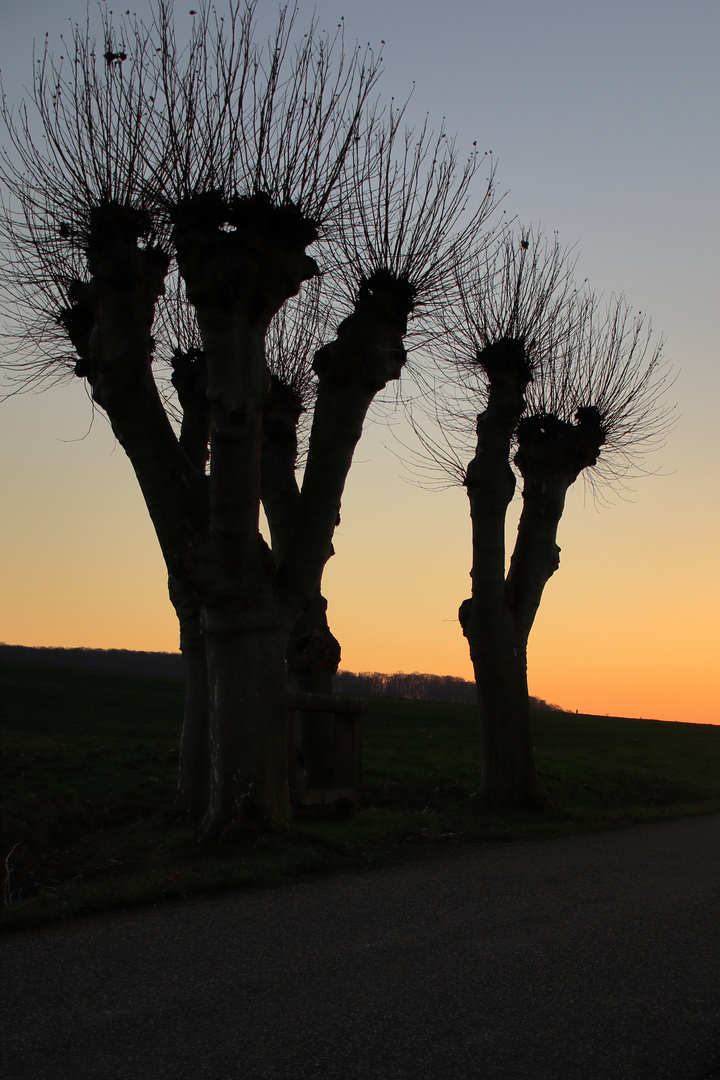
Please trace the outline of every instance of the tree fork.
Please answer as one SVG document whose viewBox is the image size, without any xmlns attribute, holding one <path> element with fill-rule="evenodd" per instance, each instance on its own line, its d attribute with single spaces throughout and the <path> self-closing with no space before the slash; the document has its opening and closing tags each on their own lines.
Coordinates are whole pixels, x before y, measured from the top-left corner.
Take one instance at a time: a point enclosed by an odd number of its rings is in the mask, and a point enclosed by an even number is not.
<svg viewBox="0 0 720 1080">
<path fill-rule="evenodd" d="M 487 410 L 477 418 L 477 451 L 466 473 L 466 487 L 470 502 L 473 536 L 472 597 L 461 606 L 459 618 L 470 648 L 478 693 L 482 766 L 480 787 L 473 800 L 479 805 L 492 810 L 518 808 L 537 804 L 538 792 L 530 727 L 527 679 L 523 654 L 518 654 L 513 618 L 505 597 L 505 517 L 516 485 L 508 459 L 514 431 L 525 407 L 525 390 L 532 374 L 522 342 L 504 339 L 483 350 L 477 359 L 487 372 L 489 387 Z"/>
</svg>

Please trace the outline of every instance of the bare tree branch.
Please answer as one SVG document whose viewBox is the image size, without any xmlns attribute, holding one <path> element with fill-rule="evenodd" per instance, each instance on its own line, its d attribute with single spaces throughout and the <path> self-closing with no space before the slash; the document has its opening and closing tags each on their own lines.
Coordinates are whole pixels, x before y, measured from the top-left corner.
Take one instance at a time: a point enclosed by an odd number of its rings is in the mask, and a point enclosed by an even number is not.
<svg viewBox="0 0 720 1080">
<path fill-rule="evenodd" d="M 419 131 L 403 126 L 406 106 L 390 106 L 386 117 L 375 120 L 368 138 L 354 143 L 352 165 L 343 180 L 343 197 L 338 218 L 337 244 L 343 260 L 337 265 L 349 297 L 355 297 L 359 278 L 368 282 L 381 273 L 410 286 L 412 307 L 429 314 L 442 296 L 471 239 L 480 247 L 488 242 L 487 222 L 495 207 L 494 165 L 488 155 L 479 156 L 475 143 L 468 158 L 462 163 L 455 141 L 448 138 L 443 124 L 438 132 L 432 132 L 427 117 Z M 488 174 L 476 195 L 475 186 L 482 164 L 488 164 Z"/>
<path fill-rule="evenodd" d="M 298 7 L 281 6 L 275 35 L 262 47 L 253 39 L 257 0 L 235 0 L 225 21 L 203 0 L 196 15 L 189 47 L 178 50 L 168 6 L 160 3 L 156 22 L 169 152 L 155 178 L 155 190 L 173 204 L 213 190 L 226 197 L 265 194 L 275 206 L 293 206 L 304 217 L 319 224 L 333 212 L 338 185 L 350 148 L 361 133 L 369 98 L 380 74 L 381 60 L 370 47 L 346 50 L 342 22 L 334 36 L 321 33 L 314 19 L 299 44 L 294 44 Z"/>
</svg>

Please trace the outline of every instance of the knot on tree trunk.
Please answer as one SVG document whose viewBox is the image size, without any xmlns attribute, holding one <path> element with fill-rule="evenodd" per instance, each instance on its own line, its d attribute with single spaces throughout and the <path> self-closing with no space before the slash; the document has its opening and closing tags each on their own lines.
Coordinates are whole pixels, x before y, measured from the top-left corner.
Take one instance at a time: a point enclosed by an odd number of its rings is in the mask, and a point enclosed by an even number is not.
<svg viewBox="0 0 720 1080">
<path fill-rule="evenodd" d="M 472 597 L 462 602 L 458 611 L 458 620 L 464 635 L 467 637 L 467 633 L 472 611 Z"/>
<path fill-rule="evenodd" d="M 516 484 L 515 476 L 507 458 L 512 429 L 509 423 L 498 423 L 498 417 L 490 409 L 478 415 L 476 428 L 477 436 L 476 454 L 466 468 L 464 483 L 471 501 L 471 512 L 503 512 L 513 497 Z"/>
<path fill-rule="evenodd" d="M 332 694 L 332 679 L 338 668 L 341 657 L 341 646 L 329 629 L 325 615 L 326 601 L 320 596 L 317 604 L 311 605 L 309 610 L 300 617 L 294 626 L 289 638 L 286 652 L 288 689 L 311 693 Z"/>
<path fill-rule="evenodd" d="M 338 327 L 336 340 L 318 350 L 315 355 L 313 369 L 320 379 L 330 379 L 340 382 L 360 384 L 365 390 L 374 393 L 385 387 L 389 381 L 399 378 L 407 356 L 402 339 L 407 332 L 407 321 L 414 305 L 414 291 L 410 282 L 387 271 L 377 271 L 369 277 L 362 279 L 353 312 Z"/>
</svg>

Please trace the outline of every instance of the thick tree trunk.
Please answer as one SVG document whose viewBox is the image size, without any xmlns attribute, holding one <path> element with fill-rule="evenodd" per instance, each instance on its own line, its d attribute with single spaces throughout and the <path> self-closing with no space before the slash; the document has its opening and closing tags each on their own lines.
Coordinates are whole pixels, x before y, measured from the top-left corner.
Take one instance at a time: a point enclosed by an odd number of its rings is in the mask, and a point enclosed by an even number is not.
<svg viewBox="0 0 720 1080">
<path fill-rule="evenodd" d="M 504 546 L 504 512 L 489 513 L 474 489 L 469 485 L 474 538 L 473 597 L 461 607 L 460 620 L 469 644 L 477 690 L 480 715 L 481 757 L 481 782 L 474 799 L 478 806 L 495 811 L 536 806 L 539 797 L 531 731 L 524 642 L 518 639 L 513 613 L 504 595 L 504 564 L 501 581 L 488 581 L 493 561 L 499 565 L 499 548 Z"/>
<path fill-rule="evenodd" d="M 472 596 L 460 609 L 460 622 L 469 644 L 478 693 L 481 741 L 481 783 L 474 800 L 479 806 L 496 811 L 536 805 L 538 792 L 529 716 L 529 704 L 524 650 L 518 649 L 512 612 L 507 602 L 505 583 L 505 518 L 516 484 L 509 461 L 512 438 L 525 405 L 524 395 L 530 373 L 521 344 L 506 340 L 485 350 L 480 358 L 489 376 L 488 409 L 477 418 L 477 452 L 467 471 L 466 485 L 470 502 L 473 537 Z"/>
<path fill-rule="evenodd" d="M 479 807 L 493 811 L 500 811 L 537 807 L 539 798 L 530 720 L 525 655 L 515 644 L 511 628 L 506 625 L 501 632 L 500 639 L 489 648 L 475 647 L 474 667 L 481 721 L 480 729 L 482 769 L 480 787 L 472 799 Z"/>
<path fill-rule="evenodd" d="M 251 808 L 270 820 L 290 820 L 286 733 L 285 648 L 292 617 L 280 602 L 273 559 L 259 532 L 261 480 L 262 413 L 271 383 L 264 355 L 264 337 L 274 313 L 318 268 L 303 250 L 317 233 L 292 210 L 276 208 L 261 197 L 235 200 L 230 204 L 210 193 L 179 208 L 174 238 L 189 301 L 195 305 L 205 358 L 210 429 L 209 518 L 208 538 L 198 562 L 197 589 L 202 599 L 209 688 L 210 798 L 198 835 L 203 842 L 221 836 Z"/>
<path fill-rule="evenodd" d="M 253 326 L 242 304 L 227 308 L 197 307 L 207 363 L 212 445 L 209 482 L 209 537 L 202 561 L 201 575 L 209 685 L 209 741 L 211 765 L 211 788 L 208 807 L 197 837 L 203 841 L 217 838 L 242 819 L 249 806 L 271 819 L 291 817 L 286 757 L 285 648 L 288 632 L 277 602 L 274 563 L 259 533 L 261 420 L 269 379 L 264 359 L 263 333 Z"/>
<path fill-rule="evenodd" d="M 560 563 L 556 536 L 568 489 L 583 468 L 595 463 L 606 433 L 595 408 L 579 409 L 575 424 L 542 414 L 523 418 L 525 390 L 530 374 L 520 341 L 505 341 L 485 350 L 480 358 L 489 378 L 488 410 L 478 418 L 478 449 L 466 475 L 473 527 L 473 597 L 461 607 L 460 619 L 469 642 L 476 678 L 481 717 L 482 776 L 476 802 L 490 809 L 511 809 L 537 805 L 541 800 L 536 775 L 530 723 L 527 678 L 527 640 L 546 584 Z M 504 522 L 515 484 L 509 461 L 512 437 L 519 442 L 515 462 L 523 477 L 523 508 L 508 576 L 504 579 Z"/>
<path fill-rule="evenodd" d="M 246 612 L 236 613 L 244 626 L 233 631 L 227 613 L 209 610 L 208 614 L 207 647 L 210 702 L 210 750 L 212 790 L 207 812 L 198 834 L 199 841 L 219 839 L 248 816 L 257 816 L 267 823 L 282 826 L 291 820 L 287 752 L 287 707 L 284 672 L 287 629 L 284 625 L 264 625 L 248 617 Z"/>
<path fill-rule="evenodd" d="M 210 531 L 201 571 L 210 700 L 209 737 L 211 768 L 211 789 L 207 812 L 200 828 L 199 840 L 214 840 L 242 818 L 246 807 L 252 806 L 271 818 L 291 818 L 286 757 L 285 650 L 287 628 L 279 616 L 272 558 L 259 533 L 261 420 L 269 379 L 264 359 L 263 334 L 252 326 L 243 305 L 222 309 L 201 305 L 198 314 L 208 366 L 208 396 L 211 418 Z"/>
</svg>

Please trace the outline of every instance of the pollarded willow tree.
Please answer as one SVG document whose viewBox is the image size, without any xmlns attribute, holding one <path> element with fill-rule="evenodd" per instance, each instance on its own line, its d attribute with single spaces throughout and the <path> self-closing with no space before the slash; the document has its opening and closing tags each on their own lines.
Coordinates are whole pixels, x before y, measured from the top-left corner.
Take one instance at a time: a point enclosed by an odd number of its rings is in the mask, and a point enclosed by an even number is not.
<svg viewBox="0 0 720 1080">
<path fill-rule="evenodd" d="M 467 489 L 472 523 L 472 595 L 460 606 L 459 619 L 470 649 L 480 707 L 481 783 L 474 799 L 479 806 L 495 810 L 537 806 L 542 798 L 537 781 L 530 721 L 527 675 L 527 641 L 547 582 L 560 565 L 557 532 L 569 488 L 582 475 L 591 486 L 621 483 L 641 467 L 647 453 L 661 445 L 671 417 L 663 398 L 669 377 L 660 350 L 641 314 L 633 314 L 622 297 L 603 305 L 587 287 L 574 288 L 569 253 L 531 232 L 508 233 L 494 251 L 485 251 L 458 269 L 455 300 L 445 321 L 446 336 L 434 351 L 442 373 L 431 411 L 443 434 L 432 437 L 415 425 L 427 456 Z M 522 487 L 522 509 L 509 568 L 506 562 L 506 517 L 519 477 Z M 475 453 L 467 466 L 468 436 L 475 427 Z"/>
<path fill-rule="evenodd" d="M 312 29 L 294 43 L 294 14 L 283 8 L 274 38 L 260 48 L 252 36 L 256 0 L 231 4 L 227 22 L 202 4 L 186 50 L 176 46 L 170 3 L 158 0 L 149 26 L 125 21 L 118 36 L 106 17 L 100 45 L 76 26 L 63 63 L 46 50 L 38 61 L 31 114 L 2 105 L 10 145 L 3 158 L 5 270 L 19 341 L 19 373 L 32 382 L 70 370 L 86 381 L 135 471 L 165 559 L 188 677 L 176 811 L 198 822 L 197 837 L 212 840 L 250 810 L 287 821 L 291 816 L 287 768 L 286 652 L 293 625 L 317 600 L 348 471 L 370 404 L 403 370 L 408 319 L 431 307 L 456 259 L 457 246 L 477 232 L 492 207 L 492 178 L 460 236 L 453 237 L 479 163 L 474 155 L 463 168 L 444 136 L 400 134 L 401 113 L 382 120 L 368 104 L 380 67 L 372 52 L 344 53 L 341 35 L 332 40 Z M 333 340 L 314 353 L 316 393 L 302 486 L 295 485 L 281 530 L 271 521 L 274 550 L 262 539 L 258 518 L 270 471 L 267 427 L 275 406 L 264 344 L 274 318 L 321 270 L 306 249 L 314 244 L 332 267 L 342 266 L 348 311 Z M 178 343 L 170 350 L 181 423 L 174 426 L 153 371 L 154 326 L 166 331 L 169 320 L 158 316 L 169 275 L 175 275 L 199 332 L 199 344 Z"/>
</svg>

